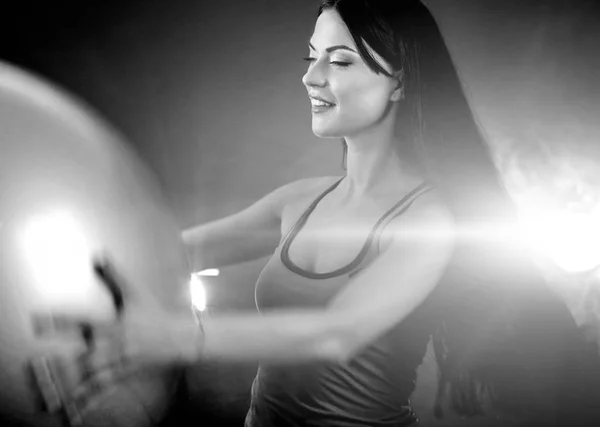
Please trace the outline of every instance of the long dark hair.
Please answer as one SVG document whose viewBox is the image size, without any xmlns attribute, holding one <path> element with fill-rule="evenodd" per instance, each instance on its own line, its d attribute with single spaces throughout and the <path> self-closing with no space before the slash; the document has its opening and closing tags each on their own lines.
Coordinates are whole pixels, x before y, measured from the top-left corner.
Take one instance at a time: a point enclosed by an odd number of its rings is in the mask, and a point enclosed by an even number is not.
<svg viewBox="0 0 600 427">
<path fill-rule="evenodd" d="M 436 320 L 431 335 L 439 370 L 439 383 L 436 404 L 436 415 L 441 415 L 443 401 L 447 398 L 453 410 L 464 417 L 483 413 L 488 408 L 532 419 L 547 414 L 546 424 L 553 419 L 566 425 L 573 422 L 573 413 L 581 414 L 583 398 L 588 392 L 581 368 L 576 368 L 589 353 L 586 343 L 566 306 L 547 286 L 531 260 L 516 247 L 510 247 L 476 232 L 468 239 L 462 232 L 452 260 L 442 280 L 422 307 Z M 324 0 L 318 14 L 328 9 L 336 10 L 347 26 L 362 57 L 374 72 L 390 76 L 369 52 L 368 45 L 395 69 L 403 71 L 404 97 L 399 109 L 397 132 L 404 153 L 415 157 L 455 215 L 459 230 L 476 230 L 516 223 L 516 210 L 502 184 L 483 134 L 474 117 L 456 68 L 437 24 L 427 7 L 418 0 Z"/>
</svg>

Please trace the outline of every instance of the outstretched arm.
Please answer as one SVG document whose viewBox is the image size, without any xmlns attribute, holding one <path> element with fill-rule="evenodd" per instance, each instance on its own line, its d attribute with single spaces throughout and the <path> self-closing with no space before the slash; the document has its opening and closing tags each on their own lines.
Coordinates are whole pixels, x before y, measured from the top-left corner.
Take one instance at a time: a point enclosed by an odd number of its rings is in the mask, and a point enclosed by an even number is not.
<svg viewBox="0 0 600 427">
<path fill-rule="evenodd" d="M 162 363 L 179 359 L 191 363 L 204 359 L 216 359 L 224 361 L 293 363 L 315 361 L 344 362 L 403 320 L 421 304 L 436 286 L 445 270 L 454 248 L 454 224 L 451 214 L 444 208 L 423 196 L 405 213 L 388 224 L 385 244 L 377 258 L 368 266 L 352 277 L 348 283 L 326 308 L 318 309 L 272 311 L 263 315 L 255 313 L 225 313 L 202 319 L 201 325 L 197 325 L 189 314 L 177 317 L 149 310 L 137 311 L 126 316 L 121 326 L 116 325 L 116 333 L 125 335 L 119 340 L 128 359 L 153 361 Z M 115 326 L 106 324 L 108 336 Z M 102 325 L 93 325 L 98 335 Z M 76 319 L 65 321 L 78 324 Z"/>
<path fill-rule="evenodd" d="M 208 268 L 219 268 L 234 264 L 258 259 L 273 253 L 281 236 L 281 218 L 284 207 L 294 200 L 306 194 L 311 194 L 329 178 L 323 177 L 301 179 L 279 187 L 245 209 L 227 217 L 187 229 L 182 232 L 182 236 L 191 266 L 195 272 Z"/>
<path fill-rule="evenodd" d="M 201 343 L 197 342 L 187 350 L 189 359 L 214 358 L 223 360 L 289 362 L 316 360 L 345 361 L 405 318 L 420 305 L 435 287 L 446 267 L 454 248 L 454 223 L 451 215 L 446 209 L 435 204 L 426 202 L 417 206 L 416 202 L 412 209 L 388 225 L 391 238 L 387 246 L 374 262 L 352 278 L 326 309 L 316 310 L 287 310 L 260 315 L 250 314 L 227 314 L 203 320 L 204 335 Z"/>
</svg>

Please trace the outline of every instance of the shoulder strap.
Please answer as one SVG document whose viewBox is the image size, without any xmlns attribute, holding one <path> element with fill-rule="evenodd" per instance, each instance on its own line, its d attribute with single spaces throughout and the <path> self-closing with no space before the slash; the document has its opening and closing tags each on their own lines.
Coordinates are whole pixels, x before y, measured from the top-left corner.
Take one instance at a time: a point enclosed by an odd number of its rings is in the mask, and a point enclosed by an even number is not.
<svg viewBox="0 0 600 427">
<path fill-rule="evenodd" d="M 422 183 L 406 195 L 382 216 L 374 227 L 367 244 L 364 249 L 366 252 L 364 257 L 358 266 L 352 274 L 357 272 L 369 264 L 379 253 L 379 243 L 382 232 L 387 225 L 394 219 L 406 212 L 415 200 L 433 188 L 432 186 L 426 183 Z"/>
<path fill-rule="evenodd" d="M 345 176 L 340 179 L 330 186 L 317 197 L 303 213 L 296 221 L 285 235 L 280 241 L 280 243 L 286 241 L 290 235 L 300 228 L 307 220 L 309 216 L 315 208 L 320 201 L 328 194 L 336 188 L 339 184 L 345 177 Z"/>
<path fill-rule="evenodd" d="M 422 195 L 433 189 L 433 187 L 427 183 L 423 183 L 416 188 L 386 213 L 378 225 L 373 238 L 373 244 L 379 254 L 379 241 L 382 233 L 385 228 L 391 221 L 400 216 L 409 209 L 412 204 Z"/>
</svg>

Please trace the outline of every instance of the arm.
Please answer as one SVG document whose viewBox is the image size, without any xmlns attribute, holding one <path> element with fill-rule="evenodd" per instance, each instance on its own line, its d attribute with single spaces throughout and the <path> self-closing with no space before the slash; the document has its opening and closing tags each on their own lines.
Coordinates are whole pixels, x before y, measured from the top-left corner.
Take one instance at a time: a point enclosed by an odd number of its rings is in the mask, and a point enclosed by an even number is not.
<svg viewBox="0 0 600 427">
<path fill-rule="evenodd" d="M 418 209 L 416 202 L 411 210 L 388 225 L 391 238 L 383 251 L 373 263 L 351 279 L 349 283 L 324 310 L 288 310 L 259 316 L 254 314 L 224 315 L 203 320 L 204 340 L 201 352 L 193 354 L 192 359 L 201 357 L 243 361 L 297 362 L 314 360 L 345 361 L 405 318 L 420 305 L 435 287 L 446 267 L 454 246 L 454 226 L 451 214 L 438 205 L 423 201 Z"/>
<path fill-rule="evenodd" d="M 219 268 L 234 264 L 261 258 L 273 253 L 281 237 L 281 217 L 284 206 L 313 190 L 327 178 L 320 178 L 301 179 L 280 187 L 265 196 L 250 206 L 239 212 L 224 218 L 184 230 L 182 236 L 193 272 L 208 268 Z"/>
</svg>

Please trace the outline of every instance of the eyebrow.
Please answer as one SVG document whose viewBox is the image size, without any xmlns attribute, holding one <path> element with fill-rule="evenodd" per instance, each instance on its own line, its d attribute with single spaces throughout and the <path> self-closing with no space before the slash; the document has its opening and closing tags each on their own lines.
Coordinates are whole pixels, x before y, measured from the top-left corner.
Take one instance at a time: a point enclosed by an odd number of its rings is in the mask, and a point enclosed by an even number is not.
<svg viewBox="0 0 600 427">
<path fill-rule="evenodd" d="M 345 45 L 336 45 L 328 47 L 324 50 L 329 53 L 330 53 L 337 50 L 347 50 L 352 52 L 357 53 L 355 50 Z M 310 41 L 309 40 L 308 45 L 311 49 L 316 51 L 315 47 L 314 47 Z"/>
</svg>

